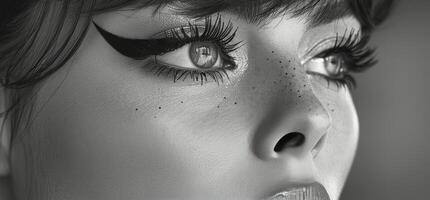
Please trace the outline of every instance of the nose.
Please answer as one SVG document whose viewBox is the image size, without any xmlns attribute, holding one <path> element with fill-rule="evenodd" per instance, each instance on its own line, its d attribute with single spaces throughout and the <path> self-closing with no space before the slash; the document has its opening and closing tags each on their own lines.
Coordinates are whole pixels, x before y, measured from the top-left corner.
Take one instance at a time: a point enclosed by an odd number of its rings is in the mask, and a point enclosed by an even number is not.
<svg viewBox="0 0 430 200">
<path fill-rule="evenodd" d="M 310 77 L 297 59 L 294 48 L 287 48 L 290 44 L 282 44 L 284 38 L 281 34 L 278 39 L 276 35 L 261 39 L 260 35 L 255 33 L 249 43 L 248 57 L 250 57 L 248 74 L 242 82 L 246 84 L 260 83 L 259 87 L 264 93 L 256 94 L 252 90 L 243 90 L 254 94 L 253 98 L 261 104 L 250 108 L 258 113 L 258 119 L 256 124 L 253 124 L 253 129 L 249 139 L 254 155 L 261 159 L 279 159 L 295 157 L 301 159 L 300 157 L 315 156 L 323 149 L 328 130 L 331 125 L 331 119 L 329 113 L 321 102 L 325 102 L 322 95 L 322 91 L 315 91 L 314 84 L 318 84 L 314 81 L 311 81 Z M 292 41 L 299 41 L 300 34 L 296 34 L 292 34 Z M 267 38 L 272 42 L 268 43 Z"/>
<path fill-rule="evenodd" d="M 280 80 L 277 85 L 267 85 L 267 87 L 272 89 L 271 94 L 263 98 L 267 106 L 259 110 L 262 117 L 255 128 L 252 140 L 252 148 L 256 156 L 262 159 L 289 157 L 296 157 L 307 156 L 310 154 L 314 157 L 323 149 L 328 130 L 331 125 L 331 121 L 329 113 L 321 102 L 321 96 L 316 96 L 322 92 L 314 91 L 314 87 L 305 71 L 301 66 L 299 62 L 292 62 L 288 69 L 280 69 L 276 65 L 264 66 L 272 70 L 272 74 L 266 70 L 267 76 L 276 77 L 277 69 L 288 76 L 283 76 L 286 81 Z"/>
<path fill-rule="evenodd" d="M 252 148 L 256 156 L 262 159 L 282 159 L 282 157 L 304 157 L 310 155 L 315 156 L 323 149 L 327 132 L 331 123 L 330 117 L 328 113 L 311 91 L 307 94 L 301 94 L 307 96 L 306 105 L 301 104 L 280 102 L 272 104 L 270 109 L 261 121 L 257 127 L 252 138 Z"/>
</svg>

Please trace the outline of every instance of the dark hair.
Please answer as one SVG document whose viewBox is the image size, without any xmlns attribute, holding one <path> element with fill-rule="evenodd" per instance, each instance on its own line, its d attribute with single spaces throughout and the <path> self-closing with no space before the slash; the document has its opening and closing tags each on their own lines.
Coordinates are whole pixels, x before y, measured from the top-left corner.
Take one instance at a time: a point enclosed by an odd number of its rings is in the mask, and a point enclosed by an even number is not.
<svg viewBox="0 0 430 200">
<path fill-rule="evenodd" d="M 295 16 L 311 13 L 313 8 L 318 5 L 328 5 L 330 0 L 208 0 L 83 0 L 36 0 L 32 1 L 26 0 L 10 0 L 0 4 L 2 8 L 7 8 L 10 12 L 2 11 L 0 25 L 0 82 L 5 90 L 8 108 L 3 114 L 10 122 L 10 127 L 13 139 L 20 130 L 26 128 L 28 124 L 22 125 L 21 120 L 29 122 L 32 110 L 31 100 L 35 95 L 40 83 L 64 65 L 79 47 L 85 35 L 93 15 L 99 13 L 129 6 L 133 8 L 140 8 L 148 6 L 155 6 L 160 8 L 170 3 L 174 3 L 180 7 L 177 11 L 181 14 L 185 14 L 195 17 L 201 17 L 225 10 L 231 10 L 253 22 L 289 11 Z M 354 14 L 361 23 L 364 30 L 370 31 L 387 17 L 393 0 L 382 0 L 375 3 L 370 0 L 345 0 Z M 314 13 L 314 15 L 321 15 L 321 13 Z M 325 20 L 321 16 L 318 20 Z"/>
</svg>

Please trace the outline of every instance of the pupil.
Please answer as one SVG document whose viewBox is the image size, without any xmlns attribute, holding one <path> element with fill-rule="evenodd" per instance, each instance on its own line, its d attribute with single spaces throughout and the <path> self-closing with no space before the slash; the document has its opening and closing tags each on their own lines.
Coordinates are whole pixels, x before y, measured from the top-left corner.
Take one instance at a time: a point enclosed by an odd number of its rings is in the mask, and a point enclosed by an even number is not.
<svg viewBox="0 0 430 200">
<path fill-rule="evenodd" d="M 210 54 L 210 49 L 209 49 L 206 47 L 202 47 L 198 50 L 200 51 L 202 55 L 207 56 L 211 55 Z"/>
<path fill-rule="evenodd" d="M 338 56 L 340 55 L 333 55 L 326 58 L 325 59 L 325 64 L 327 72 L 331 75 L 336 76 L 340 76 L 342 66 L 342 62 L 340 57 Z"/>
<path fill-rule="evenodd" d="M 193 64 L 200 68 L 202 68 L 207 69 L 212 67 L 215 65 L 218 58 L 218 48 L 214 44 L 207 42 L 196 42 L 191 44 L 190 51 L 190 57 Z"/>
</svg>

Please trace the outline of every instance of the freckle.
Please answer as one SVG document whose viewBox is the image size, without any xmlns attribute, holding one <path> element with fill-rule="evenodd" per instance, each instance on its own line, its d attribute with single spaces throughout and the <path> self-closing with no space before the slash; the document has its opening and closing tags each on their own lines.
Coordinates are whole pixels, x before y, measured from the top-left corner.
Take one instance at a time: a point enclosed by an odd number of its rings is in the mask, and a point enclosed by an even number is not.
<svg viewBox="0 0 430 200">
<path fill-rule="evenodd" d="M 294 70 L 296 70 L 295 66 L 293 69 Z"/>
<path fill-rule="evenodd" d="M 158 109 L 161 109 L 161 107 L 158 107 Z"/>
<path fill-rule="evenodd" d="M 157 116 L 154 116 L 154 118 L 157 118 Z"/>
<path fill-rule="evenodd" d="M 286 72 L 285 75 L 288 75 L 288 72 Z"/>
<path fill-rule="evenodd" d="M 138 111 L 138 108 L 134 109 L 137 111 Z"/>
<path fill-rule="evenodd" d="M 288 60 L 289 63 L 291 63 L 291 60 Z"/>
<path fill-rule="evenodd" d="M 272 82 L 275 84 L 277 84 L 277 82 L 275 81 Z"/>
<path fill-rule="evenodd" d="M 225 101 L 227 98 L 228 97 L 224 97 Z"/>
<path fill-rule="evenodd" d="M 217 107 L 218 108 L 220 108 L 219 104 Z"/>
<path fill-rule="evenodd" d="M 182 104 L 185 102 L 181 101 L 181 105 Z"/>
<path fill-rule="evenodd" d="M 336 110 L 333 109 L 330 111 L 334 112 Z"/>
<path fill-rule="evenodd" d="M 272 51 L 272 53 L 275 53 L 275 51 Z"/>
<path fill-rule="evenodd" d="M 298 96 L 300 98 L 303 96 L 300 96 L 302 95 Z"/>
<path fill-rule="evenodd" d="M 237 103 L 238 102 L 234 102 L 235 106 Z"/>
<path fill-rule="evenodd" d="M 289 85 L 292 85 L 291 81 L 290 83 L 289 81 Z"/>
<path fill-rule="evenodd" d="M 279 63 L 282 63 L 282 61 L 279 61 Z"/>
<path fill-rule="evenodd" d="M 306 87 L 306 84 L 303 86 Z"/>
<path fill-rule="evenodd" d="M 269 58 L 266 58 L 266 61 L 269 61 Z"/>
<path fill-rule="evenodd" d="M 300 90 L 297 90 L 298 93 L 300 93 Z"/>
</svg>

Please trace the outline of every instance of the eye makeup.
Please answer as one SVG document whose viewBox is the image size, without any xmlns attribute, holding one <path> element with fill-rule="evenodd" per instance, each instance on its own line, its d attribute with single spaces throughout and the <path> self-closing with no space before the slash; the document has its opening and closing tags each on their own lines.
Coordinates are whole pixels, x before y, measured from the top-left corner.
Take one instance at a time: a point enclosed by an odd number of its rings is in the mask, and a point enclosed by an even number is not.
<svg viewBox="0 0 430 200">
<path fill-rule="evenodd" d="M 156 75 L 161 77 L 161 75 L 172 78 L 174 82 L 180 80 L 184 81 L 189 78 L 202 84 L 211 80 L 218 83 L 222 82 L 229 77 L 227 72 L 235 70 L 237 67 L 235 60 L 230 54 L 235 51 L 240 47 L 240 42 L 233 43 L 238 28 L 234 29 L 232 22 L 224 22 L 219 15 L 214 19 L 210 17 L 205 18 L 204 26 L 195 24 L 188 23 L 188 25 L 164 31 L 156 35 L 157 38 L 149 39 L 134 39 L 126 38 L 110 33 L 94 23 L 95 26 L 106 41 L 117 51 L 124 56 L 137 60 L 144 60 L 152 57 L 153 62 L 146 67 Z M 184 60 L 190 60 L 190 63 L 201 62 L 208 58 L 215 59 L 210 56 L 215 55 L 219 58 L 220 67 L 211 67 L 215 62 L 206 61 L 206 64 L 196 63 L 198 67 L 179 66 L 174 63 L 164 63 L 157 59 L 168 55 L 172 52 L 178 51 L 187 46 L 195 47 L 196 44 L 205 45 L 195 49 L 200 51 L 193 53 L 190 49 L 188 55 L 179 59 Z M 202 57 L 200 60 L 196 55 Z M 213 53 L 209 56 L 208 52 Z"/>
<path fill-rule="evenodd" d="M 159 55 L 181 47 L 183 45 L 173 38 L 151 39 L 131 39 L 118 36 L 107 31 L 100 27 L 95 23 L 93 23 L 99 32 L 103 37 L 116 51 L 125 56 L 138 60 L 143 60 L 147 58 L 152 55 Z"/>
</svg>

